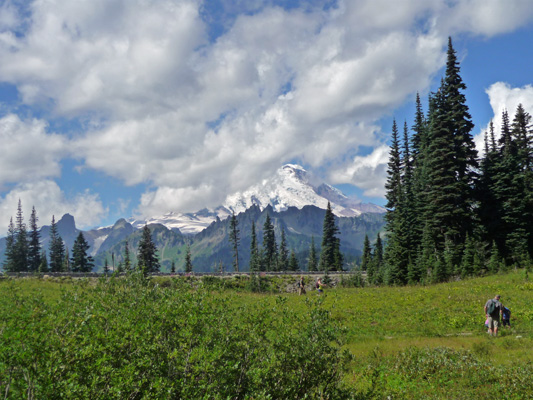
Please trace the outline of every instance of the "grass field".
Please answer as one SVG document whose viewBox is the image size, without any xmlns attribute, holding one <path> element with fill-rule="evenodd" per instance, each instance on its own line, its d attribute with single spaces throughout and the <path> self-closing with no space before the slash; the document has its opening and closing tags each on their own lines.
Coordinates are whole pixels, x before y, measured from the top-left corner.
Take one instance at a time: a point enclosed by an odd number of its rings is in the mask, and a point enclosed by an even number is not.
<svg viewBox="0 0 533 400">
<path fill-rule="evenodd" d="M 443 398 L 462 399 L 485 398 L 520 399 L 533 398 L 533 333 L 533 284 L 522 270 L 505 274 L 429 286 L 347 288 L 328 288 L 322 296 L 311 290 L 305 297 L 283 292 L 293 278 L 271 278 L 268 294 L 257 294 L 246 291 L 247 279 L 237 278 L 232 282 L 206 278 L 204 282 L 183 278 L 159 278 L 146 282 L 139 278 L 122 279 L 0 279 L 0 394 L 9 398 L 118 398 L 160 399 L 189 398 L 284 398 L 407 399 Z M 502 329 L 498 338 L 489 337 L 485 331 L 483 305 L 496 294 L 501 294 L 503 303 L 512 310 L 511 327 Z"/>
</svg>

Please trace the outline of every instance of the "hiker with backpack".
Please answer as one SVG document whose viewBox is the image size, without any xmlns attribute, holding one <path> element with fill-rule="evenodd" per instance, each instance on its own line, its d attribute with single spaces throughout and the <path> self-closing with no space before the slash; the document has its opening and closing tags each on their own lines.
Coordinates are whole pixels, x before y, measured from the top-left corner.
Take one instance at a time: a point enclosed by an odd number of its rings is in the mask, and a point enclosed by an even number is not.
<svg viewBox="0 0 533 400">
<path fill-rule="evenodd" d="M 304 278 L 305 277 L 301 276 L 297 284 L 298 286 L 298 293 L 299 295 L 306 294 L 305 283 Z"/>
<path fill-rule="evenodd" d="M 489 299 L 486 303 L 484 307 L 485 314 L 488 319 L 488 328 L 489 332 L 488 333 L 492 336 L 497 336 L 500 319 L 500 317 L 503 313 L 503 306 L 500 300 L 501 295 L 496 295 L 493 299 Z"/>
</svg>

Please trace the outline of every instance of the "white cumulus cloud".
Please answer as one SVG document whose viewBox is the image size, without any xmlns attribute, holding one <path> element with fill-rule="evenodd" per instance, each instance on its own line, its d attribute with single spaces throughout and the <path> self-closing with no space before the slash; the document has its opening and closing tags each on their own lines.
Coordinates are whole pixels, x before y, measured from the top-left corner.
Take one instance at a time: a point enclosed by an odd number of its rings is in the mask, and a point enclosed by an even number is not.
<svg viewBox="0 0 533 400">
<path fill-rule="evenodd" d="M 533 85 L 526 85 L 522 87 L 512 87 L 508 83 L 502 82 L 496 82 L 489 87 L 486 91 L 488 96 L 493 113 L 492 121 L 494 125 L 494 133 L 497 140 L 501 135 L 502 115 L 504 111 L 507 111 L 509 118 L 509 122 L 512 123 L 513 118 L 519 104 L 521 104 L 526 112 L 533 116 Z M 480 130 L 482 131 L 475 136 L 476 147 L 480 151 L 484 151 L 484 133 L 489 131 L 489 123 Z"/>
<path fill-rule="evenodd" d="M 15 125 L 31 124 L 35 136 L 48 150 L 49 155 L 39 154 L 36 161 L 46 167 L 36 170 L 10 159 L 20 177 L 0 173 L 0 182 L 20 182 L 27 173 L 41 179 L 58 176 L 60 158 L 76 155 L 85 168 L 100 171 L 129 185 L 145 184 L 149 188 L 140 200 L 139 214 L 161 214 L 170 210 L 194 211 L 201 207 L 221 204 L 226 195 L 245 188 L 269 175 L 283 163 L 296 160 L 316 170 L 330 164 L 335 183 L 350 183 L 363 188 L 368 196 L 382 195 L 386 161 L 384 142 L 377 121 L 429 86 L 444 62 L 447 36 L 463 33 L 487 37 L 516 29 L 532 20 L 532 9 L 528 1 L 470 0 L 451 2 L 447 0 L 412 0 L 393 7 L 388 0 L 339 0 L 333 7 L 323 7 L 323 1 L 303 2 L 300 8 L 284 9 L 273 5 L 273 1 L 221 2 L 222 15 L 239 14 L 222 22 L 223 33 L 210 42 L 205 0 L 60 0 L 30 2 L 26 14 L 4 5 L 6 13 L 0 20 L 0 80 L 16 85 L 22 104 L 48 110 L 51 116 L 87 122 L 69 143 L 70 149 L 62 148 L 64 139 L 46 133 L 42 121 L 23 122 L 10 115 Z M 31 151 L 15 140 L 15 153 L 31 155 Z M 368 156 L 360 156 L 361 147 L 376 149 Z M 102 213 L 83 208 L 90 219 Z"/>
<path fill-rule="evenodd" d="M 31 213 L 32 207 L 35 207 L 39 226 L 50 225 L 53 215 L 58 221 L 66 212 L 74 216 L 78 228 L 87 228 L 98 224 L 107 213 L 107 209 L 103 205 L 99 195 L 88 190 L 84 192 L 71 195 L 66 195 L 54 181 L 48 180 L 42 180 L 38 182 L 20 184 L 7 193 L 4 197 L 0 198 L 0 233 L 5 234 L 11 217 L 15 219 L 19 200 L 21 201 L 25 222 L 28 224 Z"/>
<path fill-rule="evenodd" d="M 34 181 L 45 178 L 58 176 L 61 172 L 60 161 L 64 155 L 67 147 L 65 138 L 56 134 L 50 134 L 46 132 L 47 125 L 45 121 L 36 119 L 22 120 L 15 114 L 8 114 L 0 119 L 0 141 L 2 145 L 2 155 L 0 159 L 0 188 L 7 183 L 16 183 Z"/>
</svg>

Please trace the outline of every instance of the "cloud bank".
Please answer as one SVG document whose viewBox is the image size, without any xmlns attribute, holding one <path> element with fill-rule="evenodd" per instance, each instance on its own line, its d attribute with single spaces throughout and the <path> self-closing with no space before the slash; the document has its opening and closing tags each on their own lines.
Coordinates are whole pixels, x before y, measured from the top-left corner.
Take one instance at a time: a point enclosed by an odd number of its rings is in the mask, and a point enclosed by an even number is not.
<svg viewBox="0 0 533 400">
<path fill-rule="evenodd" d="M 86 169 L 102 172 L 128 185 L 147 185 L 147 189 L 139 202 L 139 215 L 158 215 L 170 210 L 189 211 L 221 204 L 225 196 L 259 181 L 286 162 L 297 161 L 316 171 L 328 164 L 331 168 L 323 173 L 335 183 L 350 183 L 362 188 L 367 195 L 382 196 L 387 156 L 378 120 L 412 97 L 416 91 L 426 91 L 443 64 L 447 36 L 462 33 L 488 37 L 513 30 L 531 21 L 533 12 L 528 2 L 502 2 L 498 0 L 471 0 L 456 2 L 437 0 L 403 2 L 401 7 L 393 7 L 385 0 L 339 1 L 327 7 L 331 2 L 315 1 L 285 10 L 272 1 L 256 2 L 240 15 L 232 2 L 222 2 L 218 15 L 233 15 L 223 25 L 218 36 L 211 34 L 208 4 L 198 0 L 104 0 L 56 1 L 34 0 L 23 11 L 12 2 L 3 3 L 0 24 L 0 80 L 16 86 L 21 105 L 42 109 L 46 117 L 25 121 L 12 114 L 2 117 L 0 136 L 7 137 L 14 156 L 2 160 L 0 183 L 18 183 L 17 187 L 3 198 L 3 203 L 43 181 L 45 193 L 53 193 L 42 210 L 52 210 L 51 200 L 71 209 L 78 200 L 80 209 L 71 211 L 89 224 L 106 213 L 97 194 L 78 194 L 68 201 L 51 180 L 61 173 L 60 159 L 76 156 Z M 83 128 L 69 137 L 48 131 L 45 118 L 78 121 Z M 28 136 L 45 150 L 35 154 L 21 139 Z M 375 149 L 367 157 L 359 154 L 362 147 Z M 22 156 L 32 161 L 27 164 L 20 161 Z M 28 204 L 37 202 L 29 195 Z"/>
</svg>

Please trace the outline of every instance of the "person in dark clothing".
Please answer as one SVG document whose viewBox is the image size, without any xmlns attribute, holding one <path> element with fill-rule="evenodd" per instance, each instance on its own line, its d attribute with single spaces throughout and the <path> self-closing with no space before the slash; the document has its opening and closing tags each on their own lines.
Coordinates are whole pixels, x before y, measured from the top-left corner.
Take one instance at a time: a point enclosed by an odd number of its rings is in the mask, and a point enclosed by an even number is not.
<svg viewBox="0 0 533 400">
<path fill-rule="evenodd" d="M 511 312 L 508 307 L 503 306 L 502 317 L 502 326 L 509 326 L 510 328 L 510 320 Z"/>
<path fill-rule="evenodd" d="M 305 283 L 304 278 L 305 277 L 301 276 L 298 282 L 298 291 L 299 295 L 306 294 Z"/>
<path fill-rule="evenodd" d="M 493 299 L 489 299 L 486 303 L 484 307 L 485 314 L 489 321 L 488 327 L 490 336 L 497 336 L 500 318 L 503 312 L 503 306 L 500 301 L 501 295 L 496 295 Z"/>
</svg>

